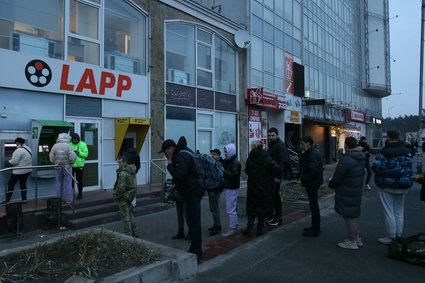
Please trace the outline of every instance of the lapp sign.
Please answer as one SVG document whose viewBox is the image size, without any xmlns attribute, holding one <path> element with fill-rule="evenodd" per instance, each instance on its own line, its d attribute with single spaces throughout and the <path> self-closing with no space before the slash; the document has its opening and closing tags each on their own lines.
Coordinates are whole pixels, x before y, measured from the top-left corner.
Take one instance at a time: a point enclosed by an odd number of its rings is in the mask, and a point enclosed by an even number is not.
<svg viewBox="0 0 425 283">
<path fill-rule="evenodd" d="M 105 95 L 105 89 L 115 89 L 115 97 L 122 97 L 123 91 L 127 91 L 131 89 L 132 81 L 130 77 L 126 75 L 120 75 L 119 74 L 117 78 L 112 72 L 101 71 L 100 79 L 97 83 L 93 70 L 93 69 L 88 68 L 82 73 L 81 77 L 78 81 L 78 84 L 72 83 L 70 81 L 69 73 L 70 69 L 70 65 L 64 64 L 62 68 L 60 84 L 60 90 L 69 91 L 74 91 L 82 94 L 86 90 L 93 94 Z"/>
<path fill-rule="evenodd" d="M 149 86 L 148 77 L 140 75 L 101 68 L 102 67 L 82 63 L 49 58 L 47 57 L 37 57 L 19 52 L 4 49 L 0 49 L 0 57 L 2 60 L 2 68 L 0 68 L 0 86 L 8 88 L 21 89 L 56 94 L 76 95 L 95 98 L 99 98 L 147 103 L 149 99 Z"/>
</svg>

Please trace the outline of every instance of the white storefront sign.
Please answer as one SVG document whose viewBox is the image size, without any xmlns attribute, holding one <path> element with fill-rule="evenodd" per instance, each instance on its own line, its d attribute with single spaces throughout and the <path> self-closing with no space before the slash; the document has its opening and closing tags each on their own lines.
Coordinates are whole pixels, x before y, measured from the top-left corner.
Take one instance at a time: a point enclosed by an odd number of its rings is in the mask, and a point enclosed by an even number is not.
<svg viewBox="0 0 425 283">
<path fill-rule="evenodd" d="M 0 72 L 0 85 L 3 87 L 45 92 L 100 98 L 148 103 L 148 78 L 144 76 L 120 72 L 82 63 L 34 56 L 4 49 L 0 49 L 0 57 L 3 65 Z"/>
</svg>

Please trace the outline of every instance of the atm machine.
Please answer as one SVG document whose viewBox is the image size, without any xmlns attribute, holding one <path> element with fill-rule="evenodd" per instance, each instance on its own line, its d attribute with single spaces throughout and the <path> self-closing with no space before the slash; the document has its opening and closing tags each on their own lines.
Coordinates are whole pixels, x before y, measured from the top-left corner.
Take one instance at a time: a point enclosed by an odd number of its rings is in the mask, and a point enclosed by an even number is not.
<svg viewBox="0 0 425 283">
<path fill-rule="evenodd" d="M 69 133 L 74 124 L 65 121 L 49 120 L 32 120 L 32 148 L 34 161 L 34 165 L 51 165 L 49 158 L 49 154 L 51 149 L 56 142 L 57 138 L 60 133 Z M 50 168 L 45 169 L 41 168 L 36 171 L 37 177 L 42 178 L 52 178 L 55 176 L 54 169 Z"/>
</svg>

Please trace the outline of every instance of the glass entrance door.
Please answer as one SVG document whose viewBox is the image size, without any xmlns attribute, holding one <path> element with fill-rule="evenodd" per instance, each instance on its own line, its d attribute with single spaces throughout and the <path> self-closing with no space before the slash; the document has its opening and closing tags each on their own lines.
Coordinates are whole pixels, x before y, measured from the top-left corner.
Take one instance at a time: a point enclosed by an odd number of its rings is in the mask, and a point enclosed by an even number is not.
<svg viewBox="0 0 425 283">
<path fill-rule="evenodd" d="M 70 130 L 71 137 L 73 133 L 79 134 L 81 140 L 85 142 L 88 148 L 89 154 L 85 161 L 85 164 L 83 174 L 83 180 L 84 190 L 92 190 L 99 189 L 100 183 L 100 139 L 99 135 L 100 131 L 100 120 L 70 118 L 66 120 L 75 126 Z"/>
</svg>

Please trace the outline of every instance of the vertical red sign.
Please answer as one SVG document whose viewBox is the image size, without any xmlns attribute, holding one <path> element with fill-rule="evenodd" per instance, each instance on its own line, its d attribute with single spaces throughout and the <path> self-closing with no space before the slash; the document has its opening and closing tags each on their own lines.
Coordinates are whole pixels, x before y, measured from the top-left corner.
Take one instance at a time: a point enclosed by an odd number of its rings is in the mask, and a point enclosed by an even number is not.
<svg viewBox="0 0 425 283">
<path fill-rule="evenodd" d="M 294 92 L 294 79 L 293 60 L 293 56 L 291 53 L 287 52 L 285 52 L 284 55 L 284 66 L 285 86 L 285 92 L 288 93 L 293 94 Z"/>
</svg>

